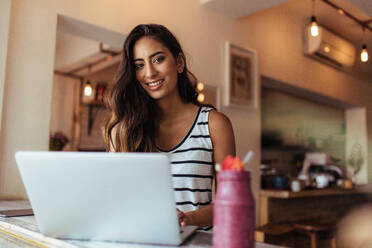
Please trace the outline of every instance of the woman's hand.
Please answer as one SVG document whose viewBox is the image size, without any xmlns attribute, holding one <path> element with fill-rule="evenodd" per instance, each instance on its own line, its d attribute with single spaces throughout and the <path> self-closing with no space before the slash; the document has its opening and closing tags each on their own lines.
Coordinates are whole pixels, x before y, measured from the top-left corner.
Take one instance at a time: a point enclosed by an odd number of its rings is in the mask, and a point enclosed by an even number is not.
<svg viewBox="0 0 372 248">
<path fill-rule="evenodd" d="M 179 225 L 182 227 L 186 226 L 188 223 L 186 214 L 178 209 L 177 208 L 177 212 L 179 223 Z"/>
<path fill-rule="evenodd" d="M 180 227 L 183 227 L 188 225 L 202 227 L 208 227 L 213 225 L 213 203 L 212 203 L 207 206 L 196 210 L 190 211 L 185 213 L 177 209 L 177 213 Z"/>
</svg>

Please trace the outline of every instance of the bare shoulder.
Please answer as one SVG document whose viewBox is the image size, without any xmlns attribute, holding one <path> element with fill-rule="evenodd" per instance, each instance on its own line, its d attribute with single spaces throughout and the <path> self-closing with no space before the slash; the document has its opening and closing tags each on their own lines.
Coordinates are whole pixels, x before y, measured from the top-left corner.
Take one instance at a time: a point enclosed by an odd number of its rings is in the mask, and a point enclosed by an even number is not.
<svg viewBox="0 0 372 248">
<path fill-rule="evenodd" d="M 215 159 L 216 162 L 221 162 L 228 155 L 235 155 L 235 141 L 234 134 L 231 122 L 229 118 L 225 114 L 215 111 L 217 110 L 212 110 L 209 114 L 209 131 L 213 146 Z"/>
<path fill-rule="evenodd" d="M 232 129 L 232 127 L 230 119 L 224 114 L 215 110 L 211 110 L 209 114 L 209 123 L 210 131 L 217 132 L 222 131 L 225 129 Z"/>
</svg>

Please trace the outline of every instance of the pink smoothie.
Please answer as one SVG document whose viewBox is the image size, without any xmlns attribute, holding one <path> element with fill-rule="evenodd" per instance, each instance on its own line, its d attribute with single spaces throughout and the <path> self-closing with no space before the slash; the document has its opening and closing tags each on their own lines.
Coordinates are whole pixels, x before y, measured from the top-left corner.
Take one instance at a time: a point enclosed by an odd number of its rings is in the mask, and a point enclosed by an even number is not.
<svg viewBox="0 0 372 248">
<path fill-rule="evenodd" d="M 251 190 L 250 172 L 244 171 L 222 170 L 217 174 L 217 185 L 218 185 L 214 207 L 213 238 L 213 248 L 254 248 L 254 230 L 255 224 L 254 205 L 254 201 Z"/>
</svg>

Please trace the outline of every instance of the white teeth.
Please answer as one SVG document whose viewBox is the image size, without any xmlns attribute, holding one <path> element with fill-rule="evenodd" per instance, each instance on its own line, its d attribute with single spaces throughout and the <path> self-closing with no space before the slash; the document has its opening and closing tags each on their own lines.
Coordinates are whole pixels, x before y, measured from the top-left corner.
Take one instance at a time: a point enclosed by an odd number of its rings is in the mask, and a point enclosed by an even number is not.
<svg viewBox="0 0 372 248">
<path fill-rule="evenodd" d="M 153 87 L 158 85 L 163 81 L 161 80 L 151 83 L 147 84 L 151 87 Z"/>
</svg>

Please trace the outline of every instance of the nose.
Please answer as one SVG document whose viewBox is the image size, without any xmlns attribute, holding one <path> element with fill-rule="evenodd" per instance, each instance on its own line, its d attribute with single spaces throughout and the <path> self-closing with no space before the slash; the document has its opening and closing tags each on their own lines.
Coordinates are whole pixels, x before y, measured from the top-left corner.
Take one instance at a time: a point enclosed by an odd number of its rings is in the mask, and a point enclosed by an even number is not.
<svg viewBox="0 0 372 248">
<path fill-rule="evenodd" d="M 145 70 L 145 74 L 146 78 L 152 79 L 153 78 L 156 76 L 157 72 L 155 68 L 152 64 L 153 63 L 149 63 L 146 67 Z"/>
</svg>

